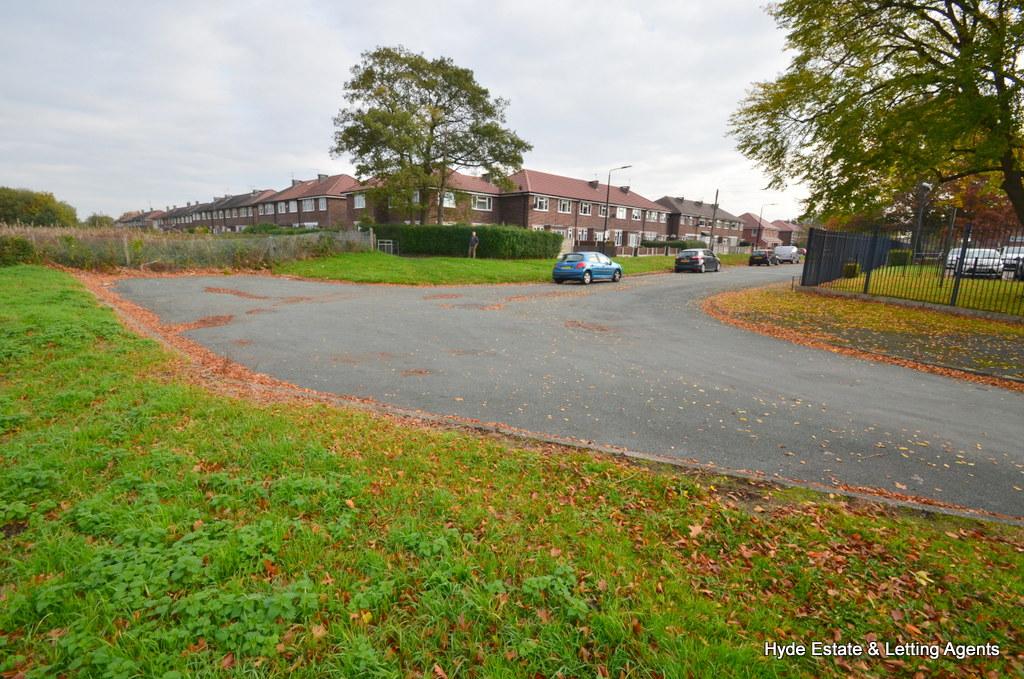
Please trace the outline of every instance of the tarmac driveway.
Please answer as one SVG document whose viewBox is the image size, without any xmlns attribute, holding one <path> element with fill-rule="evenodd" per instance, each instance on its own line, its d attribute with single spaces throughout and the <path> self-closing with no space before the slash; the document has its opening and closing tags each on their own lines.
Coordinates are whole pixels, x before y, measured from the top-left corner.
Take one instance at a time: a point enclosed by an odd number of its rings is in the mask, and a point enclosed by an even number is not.
<svg viewBox="0 0 1024 679">
<path fill-rule="evenodd" d="M 371 398 L 403 408 L 501 423 L 544 434 L 574 437 L 608 445 L 815 483 L 873 487 L 1016 516 L 1024 515 L 1024 395 L 799 346 L 723 325 L 700 312 L 699 299 L 717 290 L 787 280 L 799 273 L 798 267 L 749 268 L 740 266 L 709 274 L 670 274 L 628 278 L 618 284 L 479 286 L 425 288 L 318 283 L 259 276 L 193 277 L 122 280 L 116 288 L 120 294 L 154 311 L 166 323 L 187 323 L 219 315 L 223 324 L 186 331 L 187 335 L 214 351 L 260 372 L 316 390 Z"/>
</svg>

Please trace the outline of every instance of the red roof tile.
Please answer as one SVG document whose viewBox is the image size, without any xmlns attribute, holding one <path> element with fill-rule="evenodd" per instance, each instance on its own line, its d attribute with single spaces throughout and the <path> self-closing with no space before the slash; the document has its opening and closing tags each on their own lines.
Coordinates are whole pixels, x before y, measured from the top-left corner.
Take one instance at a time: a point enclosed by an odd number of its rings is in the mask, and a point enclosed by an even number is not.
<svg viewBox="0 0 1024 679">
<path fill-rule="evenodd" d="M 601 203 L 605 203 L 607 184 L 524 169 L 508 178 L 517 188 L 508 193 L 524 192 Z M 666 207 L 650 200 L 632 191 L 625 192 L 618 187 L 612 186 L 607 200 L 613 205 L 617 205 L 666 212 Z"/>
</svg>

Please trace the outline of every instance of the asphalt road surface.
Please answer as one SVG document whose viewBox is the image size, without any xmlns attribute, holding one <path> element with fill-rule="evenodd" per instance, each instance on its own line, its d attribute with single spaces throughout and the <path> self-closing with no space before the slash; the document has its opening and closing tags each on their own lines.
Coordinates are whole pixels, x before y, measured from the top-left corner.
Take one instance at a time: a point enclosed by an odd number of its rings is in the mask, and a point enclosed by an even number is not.
<svg viewBox="0 0 1024 679">
<path fill-rule="evenodd" d="M 316 390 L 375 399 L 402 408 L 502 423 L 544 434 L 562 436 L 811 483 L 874 487 L 1015 516 L 1024 515 L 1024 395 L 999 389 L 798 346 L 721 324 L 700 312 L 699 299 L 718 290 L 791 280 L 799 268 L 786 265 L 768 268 L 729 267 L 721 273 L 643 276 L 589 286 L 552 284 L 421 288 L 320 283 L 254 276 L 130 279 L 118 282 L 117 291 L 171 323 L 186 323 L 210 316 L 234 316 L 228 324 L 187 331 L 187 335 L 214 351 L 262 373 Z"/>
</svg>

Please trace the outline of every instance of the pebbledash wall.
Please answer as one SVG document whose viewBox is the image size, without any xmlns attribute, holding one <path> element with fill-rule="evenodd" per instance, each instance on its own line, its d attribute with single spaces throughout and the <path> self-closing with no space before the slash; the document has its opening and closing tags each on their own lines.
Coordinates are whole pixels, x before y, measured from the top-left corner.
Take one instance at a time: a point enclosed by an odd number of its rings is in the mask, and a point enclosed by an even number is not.
<svg viewBox="0 0 1024 679">
<path fill-rule="evenodd" d="M 671 227 L 679 223 L 665 206 L 647 199 L 628 188 L 524 169 L 509 177 L 504 189 L 483 178 L 453 172 L 443 197 L 442 223 L 505 224 L 560 233 L 571 243 L 611 240 L 621 246 L 633 246 L 641 240 L 663 240 L 678 235 Z M 263 190 L 172 208 L 153 220 L 155 227 L 166 230 L 207 227 L 216 232 L 240 231 L 247 226 L 260 223 L 297 227 L 351 227 L 361 222 L 417 222 L 418 215 L 373 200 L 371 184 L 362 184 L 349 175 L 321 176 L 305 181 L 293 180 L 292 185 L 280 191 Z M 438 196 L 436 192 L 428 197 L 428 222 L 436 222 Z M 605 217 L 606 200 L 608 205 L 607 221 Z M 409 202 L 419 202 L 416 195 Z"/>
</svg>

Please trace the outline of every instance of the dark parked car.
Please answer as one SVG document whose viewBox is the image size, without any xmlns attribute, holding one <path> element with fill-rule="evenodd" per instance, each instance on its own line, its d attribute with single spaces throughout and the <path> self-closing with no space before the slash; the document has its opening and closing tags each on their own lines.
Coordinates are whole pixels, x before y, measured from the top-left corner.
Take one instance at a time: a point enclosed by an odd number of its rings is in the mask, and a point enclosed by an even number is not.
<svg viewBox="0 0 1024 679">
<path fill-rule="evenodd" d="M 748 260 L 748 266 L 761 265 L 779 265 L 779 260 L 773 251 L 763 250 L 754 250 Z"/>
<path fill-rule="evenodd" d="M 594 252 L 580 252 L 578 253 L 569 253 L 560 257 L 553 268 L 552 275 L 554 282 L 560 284 L 568 280 L 575 280 L 587 285 L 596 280 L 610 280 L 617 283 L 622 277 L 622 267 L 602 253 Z"/>
<path fill-rule="evenodd" d="M 692 271 L 703 273 L 706 271 L 720 271 L 721 267 L 721 262 L 711 250 L 703 249 L 687 249 L 678 253 L 675 260 L 675 272 Z"/>
</svg>

